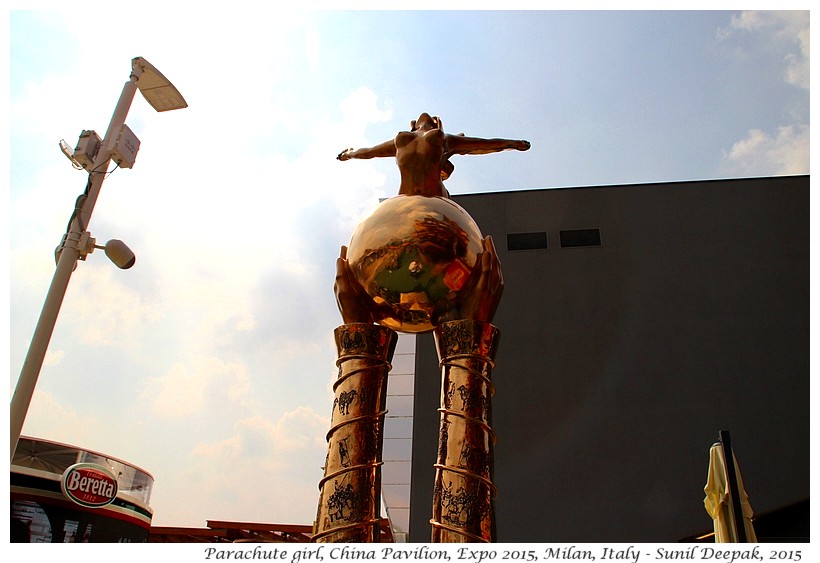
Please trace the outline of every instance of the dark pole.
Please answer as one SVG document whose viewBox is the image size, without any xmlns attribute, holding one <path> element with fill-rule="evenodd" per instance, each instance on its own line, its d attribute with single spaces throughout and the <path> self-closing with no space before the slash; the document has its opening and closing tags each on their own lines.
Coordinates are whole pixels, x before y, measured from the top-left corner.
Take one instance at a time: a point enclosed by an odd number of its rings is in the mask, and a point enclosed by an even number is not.
<svg viewBox="0 0 820 563">
<path fill-rule="evenodd" d="M 743 516 L 737 476 L 737 469 L 731 445 L 731 440 L 729 431 L 719 431 L 719 439 L 723 448 L 726 470 L 727 468 L 727 479 L 729 484 L 732 507 L 737 536 L 737 541 L 741 543 L 747 543 L 747 539 Z"/>
</svg>

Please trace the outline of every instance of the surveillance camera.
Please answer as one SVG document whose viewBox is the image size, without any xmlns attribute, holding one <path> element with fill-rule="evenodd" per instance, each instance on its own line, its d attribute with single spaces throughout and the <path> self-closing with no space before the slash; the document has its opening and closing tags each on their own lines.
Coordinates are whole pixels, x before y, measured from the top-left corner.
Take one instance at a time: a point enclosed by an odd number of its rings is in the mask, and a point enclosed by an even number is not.
<svg viewBox="0 0 820 563">
<path fill-rule="evenodd" d="M 134 254 L 122 240 L 112 239 L 107 242 L 104 248 L 106 256 L 118 267 L 121 269 L 128 269 L 134 265 L 136 259 Z"/>
</svg>

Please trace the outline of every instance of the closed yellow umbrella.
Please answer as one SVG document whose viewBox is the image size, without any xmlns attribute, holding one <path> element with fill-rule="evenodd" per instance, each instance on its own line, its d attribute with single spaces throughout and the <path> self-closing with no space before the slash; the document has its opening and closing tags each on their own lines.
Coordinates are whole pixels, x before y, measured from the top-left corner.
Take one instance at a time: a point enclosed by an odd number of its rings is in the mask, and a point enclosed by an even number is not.
<svg viewBox="0 0 820 563">
<path fill-rule="evenodd" d="M 758 543 L 752 521 L 754 513 L 745 490 L 736 459 L 732 451 L 729 433 L 721 430 L 719 442 L 714 444 L 710 450 L 710 461 L 706 487 L 703 488 L 706 495 L 704 502 L 706 510 L 713 519 L 716 543 Z M 726 459 L 731 459 L 733 463 L 728 465 Z"/>
</svg>

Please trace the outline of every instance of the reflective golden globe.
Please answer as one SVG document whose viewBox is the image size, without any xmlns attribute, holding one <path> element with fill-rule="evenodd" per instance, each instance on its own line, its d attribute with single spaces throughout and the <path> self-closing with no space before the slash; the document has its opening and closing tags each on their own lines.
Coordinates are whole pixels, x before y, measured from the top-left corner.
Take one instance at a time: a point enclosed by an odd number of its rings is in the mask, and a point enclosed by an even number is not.
<svg viewBox="0 0 820 563">
<path fill-rule="evenodd" d="M 464 286 L 482 249 L 482 235 L 477 225 L 465 210 L 450 199 L 439 197 L 398 195 L 384 201 L 360 222 L 353 234 L 347 252 L 347 259 L 353 275 L 376 304 L 389 306 L 391 314 L 379 323 L 400 332 L 419 333 L 432 330 L 441 322 L 455 318 L 458 312 L 460 291 Z"/>
</svg>

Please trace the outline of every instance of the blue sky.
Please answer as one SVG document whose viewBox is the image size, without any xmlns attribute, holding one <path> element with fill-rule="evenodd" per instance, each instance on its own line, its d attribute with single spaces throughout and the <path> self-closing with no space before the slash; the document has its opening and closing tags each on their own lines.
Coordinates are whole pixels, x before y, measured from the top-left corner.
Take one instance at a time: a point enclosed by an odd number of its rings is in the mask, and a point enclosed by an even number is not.
<svg viewBox="0 0 820 563">
<path fill-rule="evenodd" d="M 60 138 L 73 146 L 84 128 L 104 134 L 134 56 L 144 56 L 177 86 L 190 106 L 180 111 L 156 114 L 138 93 L 126 121 L 142 143 L 133 170 L 117 170 L 107 177 L 88 229 L 100 242 L 120 237 L 137 253 L 135 268 L 121 272 L 96 251 L 74 271 L 23 433 L 100 450 L 143 467 L 157 479 L 152 500 L 157 525 L 204 526 L 207 519 L 310 524 L 314 518 L 335 376 L 332 330 L 341 322 L 332 293 L 335 259 L 359 218 L 381 198 L 397 193 L 398 173 L 391 159 L 339 162 L 334 158 L 343 148 L 370 146 L 391 138 L 422 112 L 440 115 L 447 132 L 531 140 L 532 150 L 459 158 L 447 186 L 452 194 L 529 189 L 809 173 L 809 12 L 641 11 L 286 10 L 267 15 L 254 8 L 157 11 L 109 6 L 102 10 L 49 10 L 9 12 L 9 144 L 10 394 L 13 390 L 54 270 L 53 254 L 86 179 L 58 150 Z"/>
</svg>

